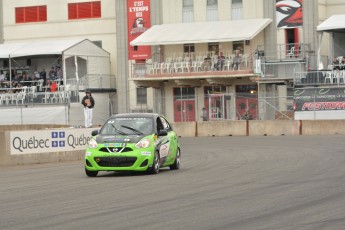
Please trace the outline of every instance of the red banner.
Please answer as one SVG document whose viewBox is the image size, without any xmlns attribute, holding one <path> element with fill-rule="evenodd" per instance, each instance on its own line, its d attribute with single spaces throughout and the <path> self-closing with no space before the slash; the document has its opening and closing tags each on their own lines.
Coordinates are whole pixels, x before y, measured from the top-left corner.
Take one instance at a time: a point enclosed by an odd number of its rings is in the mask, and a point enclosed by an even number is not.
<svg viewBox="0 0 345 230">
<path fill-rule="evenodd" d="M 150 0 L 127 0 L 127 10 L 128 32 L 128 44 L 129 60 L 146 59 L 151 57 L 151 46 L 140 46 L 138 47 L 130 46 L 130 42 L 132 41 L 144 32 L 151 27 L 150 18 Z"/>
<path fill-rule="evenodd" d="M 303 25 L 303 21 L 302 0 L 276 0 L 276 19 L 277 27 L 280 28 L 293 28 L 300 27 Z"/>
</svg>

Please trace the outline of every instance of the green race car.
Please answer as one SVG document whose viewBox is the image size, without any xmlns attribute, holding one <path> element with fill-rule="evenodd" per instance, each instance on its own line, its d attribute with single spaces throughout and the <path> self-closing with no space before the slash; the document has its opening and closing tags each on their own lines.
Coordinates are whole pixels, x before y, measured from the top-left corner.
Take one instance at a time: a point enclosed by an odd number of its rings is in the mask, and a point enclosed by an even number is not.
<svg viewBox="0 0 345 230">
<path fill-rule="evenodd" d="M 168 166 L 173 169 L 180 169 L 180 156 L 181 152 L 178 138 L 166 118 L 157 114 L 151 113 L 130 113 L 126 114 L 118 114 L 113 116 L 107 120 L 100 130 L 93 130 L 92 137 L 88 144 L 85 155 L 85 172 L 88 177 L 96 177 L 99 171 L 146 171 L 152 174 L 157 174 L 160 168 Z"/>
</svg>

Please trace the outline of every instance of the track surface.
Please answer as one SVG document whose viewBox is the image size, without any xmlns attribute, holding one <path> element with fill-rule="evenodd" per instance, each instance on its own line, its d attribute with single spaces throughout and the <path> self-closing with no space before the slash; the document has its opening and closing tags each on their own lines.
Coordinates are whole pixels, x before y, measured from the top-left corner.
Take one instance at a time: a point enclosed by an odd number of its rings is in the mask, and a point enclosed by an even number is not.
<svg viewBox="0 0 345 230">
<path fill-rule="evenodd" d="M 345 229 L 345 136 L 329 136 L 229 137 L 189 138 L 181 138 L 182 156 L 182 168 L 177 171 L 162 169 L 159 175 L 102 173 L 96 178 L 87 178 L 83 171 L 83 162 L 75 162 L 7 167 L 0 168 L 0 229 L 30 230 L 45 229 L 163 229 L 200 229 L 287 230 Z"/>
</svg>

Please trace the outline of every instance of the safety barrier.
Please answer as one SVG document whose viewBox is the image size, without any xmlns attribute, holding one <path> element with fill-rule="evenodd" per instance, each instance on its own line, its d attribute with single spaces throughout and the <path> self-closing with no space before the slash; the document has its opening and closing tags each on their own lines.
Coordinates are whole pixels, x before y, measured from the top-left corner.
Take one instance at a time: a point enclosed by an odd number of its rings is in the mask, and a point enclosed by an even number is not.
<svg viewBox="0 0 345 230">
<path fill-rule="evenodd" d="M 7 126 L 0 126 L 0 144 L 1 148 L 0 155 L 0 166 L 43 163 L 67 161 L 82 160 L 85 152 L 86 146 L 91 137 L 91 131 L 97 128 L 76 128 L 64 127 L 60 125 L 9 125 Z M 186 122 L 172 123 L 171 125 L 180 137 L 223 136 L 254 136 L 311 135 L 328 135 L 345 134 L 345 120 L 336 120 L 300 121 L 282 120 L 270 121 L 250 120 L 246 121 L 240 120 L 238 121 L 218 121 L 196 122 Z"/>
</svg>

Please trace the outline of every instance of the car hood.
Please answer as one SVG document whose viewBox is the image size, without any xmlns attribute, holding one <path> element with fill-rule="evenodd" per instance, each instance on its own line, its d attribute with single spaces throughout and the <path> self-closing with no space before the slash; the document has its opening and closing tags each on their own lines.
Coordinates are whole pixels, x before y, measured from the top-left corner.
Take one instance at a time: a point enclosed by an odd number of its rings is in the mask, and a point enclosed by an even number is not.
<svg viewBox="0 0 345 230">
<path fill-rule="evenodd" d="M 136 136 L 130 135 L 131 136 L 117 135 L 113 136 L 109 135 L 98 135 L 96 138 L 97 143 L 135 143 L 139 142 L 142 138 L 144 136 L 140 136 L 134 135 Z"/>
</svg>

